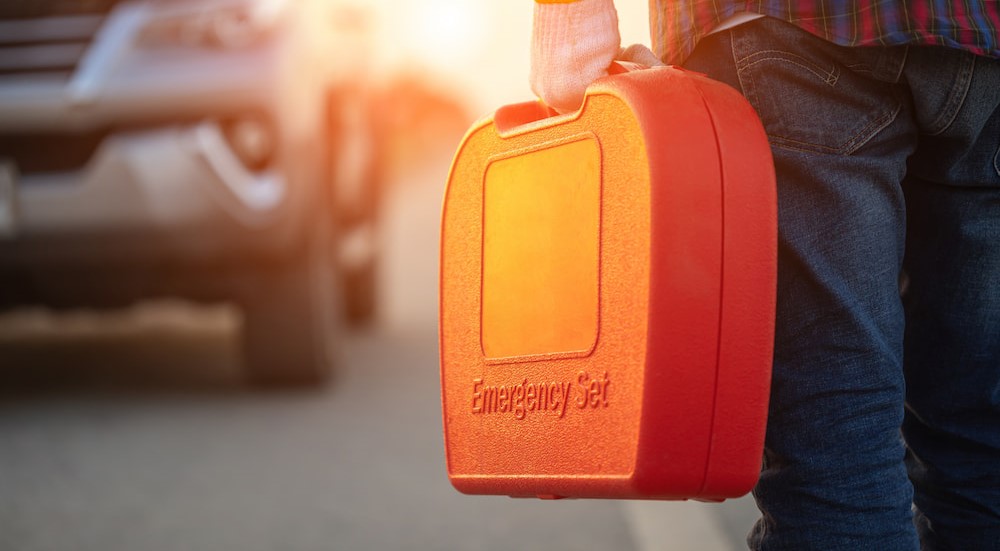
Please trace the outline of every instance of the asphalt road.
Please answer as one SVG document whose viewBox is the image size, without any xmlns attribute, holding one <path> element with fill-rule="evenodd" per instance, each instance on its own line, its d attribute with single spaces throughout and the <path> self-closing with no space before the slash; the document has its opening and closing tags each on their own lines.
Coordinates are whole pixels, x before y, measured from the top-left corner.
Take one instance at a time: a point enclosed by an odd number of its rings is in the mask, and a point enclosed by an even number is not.
<svg viewBox="0 0 1000 551">
<path fill-rule="evenodd" d="M 248 389 L 240 379 L 236 343 L 239 314 L 228 307 L 197 308 L 180 303 L 156 303 L 106 315 L 84 312 L 54 316 L 38 309 L 0 316 L 0 551 L 339 550 L 424 549 L 487 550 L 532 549 L 565 550 L 738 550 L 756 512 L 746 499 L 721 505 L 573 500 L 553 502 L 459 495 L 448 484 L 444 468 L 440 418 L 436 332 L 437 230 L 448 151 L 421 166 L 409 169 L 390 193 L 384 236 L 387 257 L 380 283 L 383 300 L 375 328 L 349 333 L 335 381 L 320 391 L 264 392 Z"/>
</svg>

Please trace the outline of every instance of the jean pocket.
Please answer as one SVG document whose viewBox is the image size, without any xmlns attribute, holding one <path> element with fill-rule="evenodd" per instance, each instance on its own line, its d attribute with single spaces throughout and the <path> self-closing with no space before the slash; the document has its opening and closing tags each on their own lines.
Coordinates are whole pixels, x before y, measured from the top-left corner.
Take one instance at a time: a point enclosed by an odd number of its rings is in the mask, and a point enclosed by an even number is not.
<svg viewBox="0 0 1000 551">
<path fill-rule="evenodd" d="M 835 46 L 800 30 L 783 27 L 776 32 L 746 33 L 733 39 L 733 53 L 737 63 L 737 73 L 745 95 L 758 112 L 773 146 L 796 150 L 830 154 L 851 155 L 895 120 L 903 104 L 894 84 L 875 78 L 868 67 L 874 65 L 864 58 L 871 54 L 860 49 Z"/>
</svg>

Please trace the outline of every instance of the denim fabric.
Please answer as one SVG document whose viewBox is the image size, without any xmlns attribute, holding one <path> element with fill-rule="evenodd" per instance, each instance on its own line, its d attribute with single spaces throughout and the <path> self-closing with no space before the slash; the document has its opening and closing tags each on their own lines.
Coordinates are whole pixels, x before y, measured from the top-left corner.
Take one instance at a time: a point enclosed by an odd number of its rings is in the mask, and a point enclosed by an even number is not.
<svg viewBox="0 0 1000 551">
<path fill-rule="evenodd" d="M 763 515 L 747 539 L 753 549 L 1000 550 L 1000 148 L 1000 61 L 938 47 L 851 48 L 833 45 L 779 20 L 761 19 L 704 39 L 685 65 L 738 88 L 758 110 L 772 145 L 778 181 L 779 225 L 779 273 L 773 385 L 763 470 L 754 494 Z"/>
</svg>

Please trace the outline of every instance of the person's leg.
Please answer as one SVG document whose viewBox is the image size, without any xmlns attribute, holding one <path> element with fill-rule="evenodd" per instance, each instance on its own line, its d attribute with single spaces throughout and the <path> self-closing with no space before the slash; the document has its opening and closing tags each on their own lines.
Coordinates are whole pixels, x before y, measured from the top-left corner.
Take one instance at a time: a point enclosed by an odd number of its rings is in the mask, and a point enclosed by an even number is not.
<svg viewBox="0 0 1000 551">
<path fill-rule="evenodd" d="M 912 490 L 904 465 L 904 449 L 900 435 L 904 398 L 902 354 L 904 324 L 898 281 L 904 246 L 905 208 L 900 185 L 916 141 L 908 100 L 894 81 L 902 67 L 905 49 L 841 49 L 787 24 L 763 18 L 704 40 L 685 66 L 733 85 L 749 99 L 760 114 L 772 145 L 777 176 L 779 212 L 778 306 L 772 391 L 762 476 L 754 492 L 763 516 L 747 540 L 754 549 L 914 549 L 918 546 L 911 513 Z"/>
<path fill-rule="evenodd" d="M 908 211 L 908 238 L 905 266 L 909 282 L 904 293 L 907 322 L 904 353 L 908 403 L 903 431 L 910 451 L 907 462 L 915 488 L 917 523 L 924 549 L 1000 549 L 1000 157 L 1000 62 L 963 56 L 970 69 L 951 79 L 953 101 L 937 89 L 926 95 L 923 89 L 941 72 L 942 58 L 963 59 L 957 52 L 912 51 L 906 74 L 917 100 L 926 106 L 924 137 L 912 164 L 911 177 L 904 186 Z M 933 128 L 934 121 L 941 121 L 941 128 Z"/>
</svg>

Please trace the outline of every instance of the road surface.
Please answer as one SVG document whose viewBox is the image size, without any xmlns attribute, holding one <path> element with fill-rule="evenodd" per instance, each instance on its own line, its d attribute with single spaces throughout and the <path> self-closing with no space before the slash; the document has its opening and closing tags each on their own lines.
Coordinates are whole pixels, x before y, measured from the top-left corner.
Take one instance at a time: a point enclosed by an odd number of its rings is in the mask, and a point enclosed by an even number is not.
<svg viewBox="0 0 1000 551">
<path fill-rule="evenodd" d="M 180 303 L 155 303 L 108 315 L 83 312 L 54 316 L 37 309 L 0 316 L 0 551 L 347 550 L 433 549 L 438 550 L 738 550 L 757 512 L 746 498 L 722 505 L 568 500 L 554 502 L 460 495 L 449 486 L 444 469 L 437 369 L 436 298 L 438 217 L 449 151 L 422 166 L 410 168 L 391 190 L 383 236 L 387 256 L 380 282 L 383 300 L 376 327 L 348 335 L 336 380 L 321 391 L 265 392 L 251 390 L 240 380 L 236 341 L 240 315 L 229 307 L 196 308 Z"/>
</svg>

